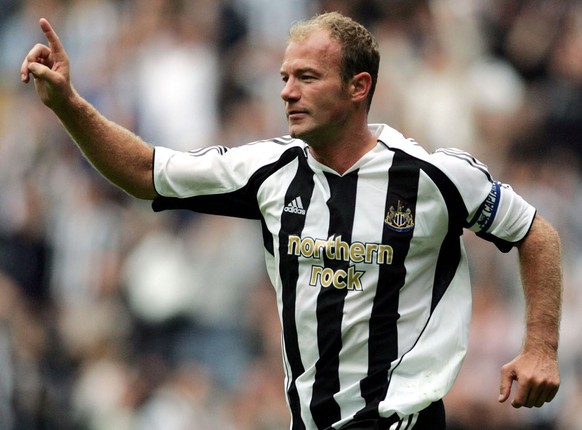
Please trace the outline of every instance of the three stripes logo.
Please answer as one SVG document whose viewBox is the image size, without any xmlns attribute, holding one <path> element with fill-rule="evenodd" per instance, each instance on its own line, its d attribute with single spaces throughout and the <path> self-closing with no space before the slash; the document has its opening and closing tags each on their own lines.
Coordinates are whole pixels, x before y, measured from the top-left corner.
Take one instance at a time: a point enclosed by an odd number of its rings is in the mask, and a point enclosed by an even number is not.
<svg viewBox="0 0 582 430">
<path fill-rule="evenodd" d="M 302 201 L 300 196 L 294 199 L 288 204 L 284 207 L 284 211 L 290 213 L 292 213 L 300 215 L 305 215 L 306 211 L 303 206 Z"/>
</svg>

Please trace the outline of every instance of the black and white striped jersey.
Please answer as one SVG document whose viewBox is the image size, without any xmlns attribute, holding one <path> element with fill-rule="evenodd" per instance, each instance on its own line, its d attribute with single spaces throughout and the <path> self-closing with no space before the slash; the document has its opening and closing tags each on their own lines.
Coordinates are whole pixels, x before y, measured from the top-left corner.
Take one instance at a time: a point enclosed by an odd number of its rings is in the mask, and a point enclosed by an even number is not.
<svg viewBox="0 0 582 430">
<path fill-rule="evenodd" d="M 390 416 L 412 423 L 416 414 L 446 394 L 458 374 L 466 349 L 471 306 L 469 271 L 461 237 L 464 228 L 469 229 L 507 251 L 527 234 L 536 211 L 508 186 L 493 180 L 485 166 L 465 152 L 449 148 L 429 154 L 419 145 L 385 124 L 369 126 L 379 143 L 342 176 L 314 160 L 303 141 L 285 137 L 229 148 L 217 146 L 186 153 L 156 147 L 154 162 L 154 183 L 160 197 L 153 202 L 154 211 L 183 208 L 195 211 L 256 219 L 262 223 L 267 270 L 275 289 L 283 329 L 282 343 L 288 401 L 292 416 L 291 429 L 337 429 L 351 421 Z"/>
</svg>

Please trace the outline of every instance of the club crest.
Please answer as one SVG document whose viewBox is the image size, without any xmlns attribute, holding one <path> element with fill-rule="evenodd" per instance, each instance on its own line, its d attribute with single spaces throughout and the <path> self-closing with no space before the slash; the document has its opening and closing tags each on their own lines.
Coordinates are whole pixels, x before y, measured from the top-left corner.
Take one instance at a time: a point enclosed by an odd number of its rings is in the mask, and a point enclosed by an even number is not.
<svg viewBox="0 0 582 430">
<path fill-rule="evenodd" d="M 398 200 L 397 207 L 390 206 L 389 210 L 384 221 L 387 226 L 392 230 L 398 232 L 407 232 L 413 229 L 414 225 L 414 217 L 410 208 L 406 207 L 405 203 Z"/>
</svg>

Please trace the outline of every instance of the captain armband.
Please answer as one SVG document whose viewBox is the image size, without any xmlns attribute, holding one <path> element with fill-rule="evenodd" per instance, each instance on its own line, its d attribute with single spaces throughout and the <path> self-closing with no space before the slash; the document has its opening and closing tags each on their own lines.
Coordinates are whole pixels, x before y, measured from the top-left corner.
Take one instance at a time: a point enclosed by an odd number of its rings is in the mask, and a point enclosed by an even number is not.
<svg viewBox="0 0 582 430">
<path fill-rule="evenodd" d="M 493 222 L 497 213 L 501 196 L 501 183 L 497 181 L 493 181 L 490 192 L 469 224 L 468 228 L 477 233 L 485 233 L 489 229 Z"/>
</svg>

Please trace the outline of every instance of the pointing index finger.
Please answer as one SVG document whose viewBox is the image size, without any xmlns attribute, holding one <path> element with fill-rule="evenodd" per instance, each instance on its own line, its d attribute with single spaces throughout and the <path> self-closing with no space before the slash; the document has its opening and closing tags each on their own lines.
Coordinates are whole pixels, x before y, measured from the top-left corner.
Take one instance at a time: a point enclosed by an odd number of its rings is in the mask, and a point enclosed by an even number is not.
<svg viewBox="0 0 582 430">
<path fill-rule="evenodd" d="M 64 50 L 63 46 L 57 34 L 47 19 L 41 18 L 39 21 L 39 25 L 44 33 L 53 54 L 61 54 Z"/>
</svg>

